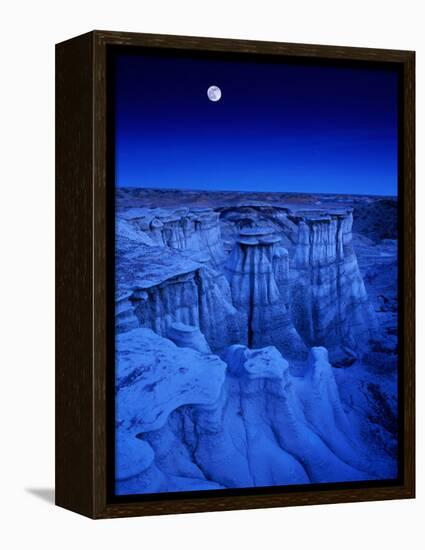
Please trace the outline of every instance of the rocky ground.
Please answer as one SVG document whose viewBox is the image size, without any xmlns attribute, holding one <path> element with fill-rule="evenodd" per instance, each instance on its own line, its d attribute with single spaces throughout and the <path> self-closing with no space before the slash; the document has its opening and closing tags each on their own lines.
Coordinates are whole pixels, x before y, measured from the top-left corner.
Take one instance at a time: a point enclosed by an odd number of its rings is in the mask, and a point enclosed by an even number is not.
<svg viewBox="0 0 425 550">
<path fill-rule="evenodd" d="M 213 489 L 391 478 L 397 475 L 397 202 L 390 198 L 291 194 L 182 192 L 170 190 L 117 190 L 117 259 L 116 294 L 117 366 L 116 374 L 117 404 L 116 490 L 120 494 Z"/>
</svg>

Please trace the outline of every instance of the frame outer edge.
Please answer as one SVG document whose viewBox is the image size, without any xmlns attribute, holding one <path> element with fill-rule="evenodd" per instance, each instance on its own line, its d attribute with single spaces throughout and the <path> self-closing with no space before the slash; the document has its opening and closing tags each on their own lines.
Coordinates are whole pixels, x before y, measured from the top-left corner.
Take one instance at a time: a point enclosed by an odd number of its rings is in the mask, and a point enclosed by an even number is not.
<svg viewBox="0 0 425 550">
<path fill-rule="evenodd" d="M 405 321 L 404 334 L 404 343 L 405 347 L 404 362 L 405 373 L 404 380 L 405 402 L 405 446 L 404 450 L 405 462 L 405 483 L 413 499 L 416 493 L 416 478 L 415 465 L 416 461 L 415 410 L 415 273 L 415 79 L 415 52 L 411 52 L 404 65 L 404 83 L 405 101 L 404 108 L 405 114 L 404 169 L 405 197 L 404 213 L 405 229 L 403 237 L 405 254 L 404 277 L 405 281 L 404 296 L 404 317 Z"/>
<path fill-rule="evenodd" d="M 94 126 L 93 141 L 93 200 L 94 204 L 93 215 L 93 267 L 95 275 L 93 282 L 93 366 L 94 382 L 93 395 L 94 437 L 93 442 L 94 450 L 93 473 L 94 484 L 93 499 L 93 518 L 101 517 L 105 512 L 107 505 L 107 417 L 106 412 L 107 386 L 107 376 L 106 372 L 107 360 L 107 341 L 108 333 L 106 320 L 107 316 L 107 223 L 106 168 L 107 164 L 106 153 L 106 45 L 100 40 L 97 32 L 92 32 L 93 48 L 93 122 Z"/>
<path fill-rule="evenodd" d="M 92 465 L 94 453 L 92 442 L 93 428 L 92 394 L 94 382 L 92 364 L 92 299 L 93 277 L 91 257 L 92 251 L 92 228 L 91 219 L 93 210 L 91 180 L 93 168 L 91 143 L 93 131 L 92 110 L 92 46 L 90 33 L 56 45 L 56 213 L 55 217 L 56 235 L 56 298 L 55 404 L 56 412 L 55 472 L 56 482 L 55 501 L 57 505 L 90 517 L 93 513 L 93 482 Z"/>
<path fill-rule="evenodd" d="M 92 349 L 93 367 L 93 390 L 92 413 L 93 417 L 92 462 L 92 509 L 89 515 L 94 518 L 105 518 L 259 508 L 412 498 L 415 494 L 415 476 L 414 357 L 414 296 L 414 192 L 415 152 L 414 67 L 415 53 L 410 51 L 381 50 L 237 40 L 129 33 L 119 33 L 107 31 L 92 31 L 93 58 L 92 71 L 93 76 L 92 119 L 94 129 L 92 146 L 93 158 L 92 186 L 93 200 L 93 305 L 93 345 Z M 106 483 L 106 451 L 107 443 L 106 420 L 106 289 L 106 49 L 107 45 L 124 45 L 175 48 L 223 52 L 259 53 L 340 59 L 393 62 L 403 65 L 405 70 L 404 87 L 405 99 L 404 142 L 405 224 L 404 240 L 406 253 L 405 275 L 409 292 L 405 292 L 405 312 L 406 342 L 404 358 L 405 362 L 405 395 L 409 403 L 406 407 L 405 426 L 406 434 L 404 450 L 405 456 L 405 483 L 401 486 L 336 490 L 236 497 L 230 496 L 175 500 L 167 500 L 166 496 L 160 501 L 109 504 L 107 500 Z"/>
</svg>

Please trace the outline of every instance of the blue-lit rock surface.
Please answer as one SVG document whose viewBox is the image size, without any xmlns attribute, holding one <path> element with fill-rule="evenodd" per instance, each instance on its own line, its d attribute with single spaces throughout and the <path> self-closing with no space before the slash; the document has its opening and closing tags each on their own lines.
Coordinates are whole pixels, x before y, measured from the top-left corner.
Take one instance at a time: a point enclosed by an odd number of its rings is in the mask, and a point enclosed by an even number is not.
<svg viewBox="0 0 425 550">
<path fill-rule="evenodd" d="M 351 481 L 391 478 L 397 476 L 397 235 L 382 239 L 373 218 L 381 219 L 380 208 L 385 205 L 385 215 L 396 210 L 373 198 L 222 193 L 181 193 L 119 189 L 117 198 L 116 245 L 116 489 L 118 494 L 147 493 Z M 356 211 L 360 212 L 362 222 L 356 225 Z"/>
</svg>

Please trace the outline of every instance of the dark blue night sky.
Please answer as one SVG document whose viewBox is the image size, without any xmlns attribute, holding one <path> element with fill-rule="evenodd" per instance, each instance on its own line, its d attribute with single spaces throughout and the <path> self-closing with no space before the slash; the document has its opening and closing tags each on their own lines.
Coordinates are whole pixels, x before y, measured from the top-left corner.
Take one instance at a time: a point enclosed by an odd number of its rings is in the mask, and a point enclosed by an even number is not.
<svg viewBox="0 0 425 550">
<path fill-rule="evenodd" d="M 119 54 L 116 58 L 116 183 L 120 186 L 214 190 L 273 191 L 397 195 L 397 71 L 386 68 L 349 68 L 270 63 L 258 63 L 253 61 L 177 58 L 164 56 Z M 222 100 L 212 103 L 205 92 L 210 85 L 218 85 L 222 91 Z"/>
</svg>

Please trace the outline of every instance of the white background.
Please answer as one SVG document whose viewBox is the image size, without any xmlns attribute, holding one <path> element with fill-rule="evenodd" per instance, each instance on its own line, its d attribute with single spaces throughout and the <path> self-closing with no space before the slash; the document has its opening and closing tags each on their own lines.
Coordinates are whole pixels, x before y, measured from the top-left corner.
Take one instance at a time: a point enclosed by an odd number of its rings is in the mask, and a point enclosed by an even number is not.
<svg viewBox="0 0 425 550">
<path fill-rule="evenodd" d="M 418 294 L 418 342 L 424 340 L 424 277 L 423 246 L 425 209 L 422 183 L 424 170 L 424 20 L 420 1 L 402 0 L 309 1 L 299 0 L 283 1 L 215 0 L 210 2 L 182 0 L 93 0 L 15 1 L 1 6 L 0 125 L 1 144 L 0 185 L 1 370 L 0 375 L 0 544 L 4 549 L 25 548 L 155 548 L 216 549 L 233 548 L 284 548 L 369 549 L 424 548 L 424 465 L 423 424 L 425 407 L 423 363 L 425 345 L 419 347 L 417 364 L 418 400 L 418 500 L 352 504 L 100 521 L 95 522 L 53 506 L 51 500 L 54 481 L 54 51 L 54 43 L 93 29 L 99 29 L 391 48 L 417 50 L 417 70 Z"/>
</svg>

